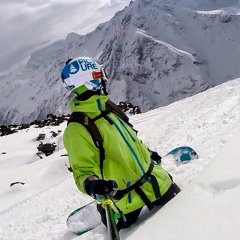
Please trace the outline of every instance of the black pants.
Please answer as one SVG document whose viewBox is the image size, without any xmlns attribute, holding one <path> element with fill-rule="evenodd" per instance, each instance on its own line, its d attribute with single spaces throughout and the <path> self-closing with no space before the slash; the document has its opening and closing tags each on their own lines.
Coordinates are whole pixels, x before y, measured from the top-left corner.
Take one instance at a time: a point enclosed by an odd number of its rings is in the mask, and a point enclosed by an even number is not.
<svg viewBox="0 0 240 240">
<path fill-rule="evenodd" d="M 153 205 L 158 205 L 162 206 L 164 205 L 173 198 L 181 191 L 177 184 L 176 183 L 172 183 L 172 184 L 166 193 L 160 198 L 153 202 Z M 126 220 L 125 222 L 121 217 L 119 220 L 117 224 L 118 230 L 125 228 L 127 228 L 131 225 L 136 222 L 139 216 L 142 209 L 143 208 L 140 208 L 128 214 L 125 214 Z M 107 221 L 105 209 L 99 204 L 98 203 L 97 208 L 98 211 L 101 215 L 101 219 L 104 225 L 107 226 Z"/>
</svg>

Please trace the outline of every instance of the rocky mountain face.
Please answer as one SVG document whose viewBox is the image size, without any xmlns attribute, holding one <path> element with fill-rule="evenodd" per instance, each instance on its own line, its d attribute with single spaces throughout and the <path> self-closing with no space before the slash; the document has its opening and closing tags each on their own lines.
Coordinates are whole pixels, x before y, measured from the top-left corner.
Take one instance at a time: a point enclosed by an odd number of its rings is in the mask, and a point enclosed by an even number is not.
<svg viewBox="0 0 240 240">
<path fill-rule="evenodd" d="M 239 77 L 240 73 L 239 63 L 240 59 L 240 29 L 239 0 L 200 0 L 196 1 L 184 0 L 136 0 L 123 10 L 116 13 L 110 21 L 100 24 L 95 30 L 84 36 L 74 33 L 70 33 L 65 40 L 61 40 L 39 50 L 33 54 L 26 65 L 20 67 L 15 71 L 0 79 L 0 124 L 18 124 L 27 123 L 44 118 L 50 113 L 58 116 L 69 113 L 67 93 L 60 83 L 60 73 L 67 59 L 79 56 L 89 56 L 99 59 L 104 65 L 109 78 L 108 90 L 113 101 L 117 103 L 121 101 L 128 101 L 140 107 L 141 113 L 155 108 L 167 105 L 173 102 L 196 94 L 214 86 Z"/>
</svg>

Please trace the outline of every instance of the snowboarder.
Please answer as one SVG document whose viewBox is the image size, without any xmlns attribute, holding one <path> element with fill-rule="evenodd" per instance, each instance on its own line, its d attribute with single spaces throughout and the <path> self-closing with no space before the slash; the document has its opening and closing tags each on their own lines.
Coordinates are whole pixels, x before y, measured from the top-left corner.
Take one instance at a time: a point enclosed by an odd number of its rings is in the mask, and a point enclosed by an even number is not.
<svg viewBox="0 0 240 240">
<path fill-rule="evenodd" d="M 136 132 L 128 121 L 127 116 L 118 109 L 110 100 L 106 89 L 106 85 L 108 81 L 103 67 L 97 60 L 87 57 L 78 57 L 67 62 L 61 73 L 61 79 L 64 86 L 75 96 L 71 101 L 69 105 L 72 113 L 82 113 L 78 117 L 84 119 L 80 125 L 77 119 L 70 121 L 64 133 L 64 144 L 67 151 L 75 182 L 80 191 L 91 196 L 99 201 L 104 198 L 105 194 L 109 194 L 112 198 L 116 205 L 124 214 L 126 218 L 120 218 L 117 224 L 118 229 L 126 228 L 136 222 L 143 207 L 146 206 L 150 209 L 155 205 L 164 205 L 176 195 L 180 192 L 180 189 L 166 170 L 163 169 L 156 161 L 160 162 L 161 158 L 157 152 L 150 151 L 146 145 L 138 138 Z M 101 215 L 102 222 L 106 225 L 106 214 L 100 203 L 97 208 Z M 97 141 L 92 132 L 99 131 L 103 141 Z M 90 130 L 92 125 L 96 126 L 94 131 Z"/>
</svg>

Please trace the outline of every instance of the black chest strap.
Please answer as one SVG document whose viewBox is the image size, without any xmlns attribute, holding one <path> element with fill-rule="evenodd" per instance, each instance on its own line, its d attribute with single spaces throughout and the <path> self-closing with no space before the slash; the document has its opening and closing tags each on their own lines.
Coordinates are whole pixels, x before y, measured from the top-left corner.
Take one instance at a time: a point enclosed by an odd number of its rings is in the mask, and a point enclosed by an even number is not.
<svg viewBox="0 0 240 240">
<path fill-rule="evenodd" d="M 149 168 L 145 174 L 136 182 L 134 184 L 127 188 L 122 190 L 118 190 L 115 196 L 113 197 L 119 200 L 120 199 L 126 194 L 134 190 L 136 191 L 136 192 L 141 198 L 148 208 L 150 211 L 153 207 L 153 205 L 149 199 L 140 187 L 150 179 L 151 179 L 151 181 L 155 195 L 156 199 L 157 198 L 161 197 L 160 192 L 160 190 L 156 180 L 155 176 L 151 175 L 152 172 L 154 167 L 154 161 L 152 160 L 150 164 Z"/>
</svg>

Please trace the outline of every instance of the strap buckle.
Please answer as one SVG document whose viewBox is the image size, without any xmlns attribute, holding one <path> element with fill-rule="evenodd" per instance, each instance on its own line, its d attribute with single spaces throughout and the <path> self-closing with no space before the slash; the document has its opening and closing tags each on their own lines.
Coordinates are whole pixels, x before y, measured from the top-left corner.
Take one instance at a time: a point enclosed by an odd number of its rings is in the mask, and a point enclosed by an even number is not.
<svg viewBox="0 0 240 240">
<path fill-rule="evenodd" d="M 151 174 L 147 175 L 149 174 L 147 174 L 143 175 L 137 182 L 137 185 L 140 186 L 142 186 L 148 179 L 150 175 Z"/>
</svg>

